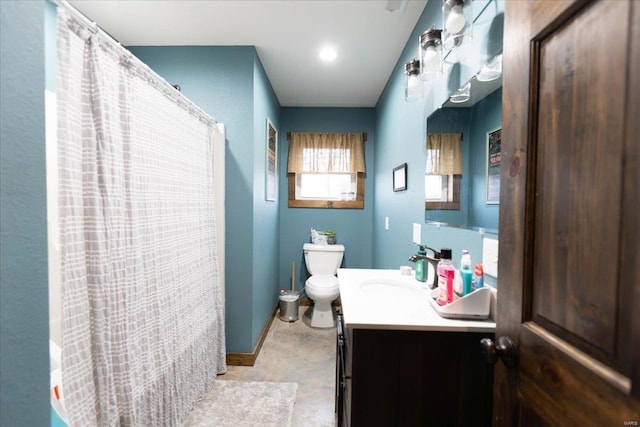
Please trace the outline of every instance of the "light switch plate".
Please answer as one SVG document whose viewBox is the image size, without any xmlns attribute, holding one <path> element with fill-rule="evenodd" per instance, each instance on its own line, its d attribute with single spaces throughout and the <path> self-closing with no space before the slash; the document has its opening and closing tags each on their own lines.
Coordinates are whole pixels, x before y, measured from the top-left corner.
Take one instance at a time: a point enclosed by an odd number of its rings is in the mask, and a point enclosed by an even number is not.
<svg viewBox="0 0 640 427">
<path fill-rule="evenodd" d="M 413 223 L 413 243 L 420 244 L 421 244 L 421 224 L 417 223 Z"/>
<path fill-rule="evenodd" d="M 388 231 L 389 229 L 389 217 L 387 216 L 385 216 L 384 228 Z"/>
<path fill-rule="evenodd" d="M 483 260 L 482 262 L 484 274 L 497 278 L 498 276 L 498 264 L 499 242 L 497 239 L 483 238 Z"/>
</svg>

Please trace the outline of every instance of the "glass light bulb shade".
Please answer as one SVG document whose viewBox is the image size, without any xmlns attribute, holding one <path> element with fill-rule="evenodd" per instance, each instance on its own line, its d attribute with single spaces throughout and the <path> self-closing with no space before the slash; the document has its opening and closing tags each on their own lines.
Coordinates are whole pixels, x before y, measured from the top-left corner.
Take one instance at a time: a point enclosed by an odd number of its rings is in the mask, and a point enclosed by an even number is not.
<svg viewBox="0 0 640 427">
<path fill-rule="evenodd" d="M 423 95 L 423 83 L 416 72 L 415 74 L 405 74 L 405 100 L 408 102 L 414 102 L 422 99 Z"/>
<path fill-rule="evenodd" d="M 449 50 L 460 46 L 472 38 L 473 22 L 472 0 L 443 0 L 443 29 L 442 42 L 445 48 Z"/>
<path fill-rule="evenodd" d="M 405 64 L 405 100 L 409 102 L 416 101 L 422 99 L 423 93 L 423 86 L 422 82 L 419 77 L 420 65 L 420 61 L 413 59 L 413 60 Z"/>
<path fill-rule="evenodd" d="M 429 47 L 423 51 L 421 63 L 421 70 L 420 77 L 424 80 L 428 80 L 436 77 L 442 74 L 441 49 L 437 49 L 434 47 Z"/>
<path fill-rule="evenodd" d="M 468 101 L 470 98 L 470 82 L 467 82 L 467 83 L 451 95 L 450 100 L 453 103 L 462 103 Z"/>
<path fill-rule="evenodd" d="M 502 75 L 502 54 L 496 56 L 487 62 L 481 69 L 476 76 L 477 81 L 486 82 L 494 80 L 498 78 Z"/>
<path fill-rule="evenodd" d="M 436 77 L 442 74 L 442 55 L 441 30 L 437 30 L 433 28 L 426 31 L 420 38 L 420 78 L 424 80 L 428 80 Z"/>
<path fill-rule="evenodd" d="M 457 33 L 461 32 L 466 24 L 466 21 L 460 6 L 455 6 L 457 7 L 452 8 L 448 15 L 444 26 L 446 30 L 450 33 Z"/>
</svg>

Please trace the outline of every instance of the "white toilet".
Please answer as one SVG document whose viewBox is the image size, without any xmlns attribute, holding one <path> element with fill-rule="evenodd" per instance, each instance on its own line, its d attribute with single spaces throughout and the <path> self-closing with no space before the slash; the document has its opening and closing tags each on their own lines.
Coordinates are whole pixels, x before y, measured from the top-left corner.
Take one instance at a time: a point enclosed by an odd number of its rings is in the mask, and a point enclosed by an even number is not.
<svg viewBox="0 0 640 427">
<path fill-rule="evenodd" d="M 311 321 L 311 326 L 319 328 L 329 328 L 334 326 L 333 314 L 331 304 L 339 295 L 339 289 L 338 280 L 336 276 L 337 270 L 341 265 L 345 249 L 344 245 L 339 244 L 329 245 L 319 245 L 308 243 L 304 243 L 303 248 L 307 271 L 312 275 L 307 280 L 305 284 L 305 294 L 314 301 L 314 304 Z"/>
</svg>

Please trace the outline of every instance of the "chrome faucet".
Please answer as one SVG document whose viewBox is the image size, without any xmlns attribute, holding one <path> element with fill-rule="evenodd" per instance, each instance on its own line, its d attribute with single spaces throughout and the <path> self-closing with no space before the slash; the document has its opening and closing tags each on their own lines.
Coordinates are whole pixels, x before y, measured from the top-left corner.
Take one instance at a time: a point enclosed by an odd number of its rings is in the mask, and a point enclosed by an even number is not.
<svg viewBox="0 0 640 427">
<path fill-rule="evenodd" d="M 432 289 L 437 288 L 438 284 L 437 265 L 439 261 L 441 256 L 440 252 L 439 252 L 432 248 L 425 246 L 423 247 L 433 252 L 434 256 L 433 257 L 425 255 L 416 254 L 412 255 L 409 259 L 410 262 L 416 262 L 419 260 L 425 260 L 431 264 L 434 270 L 434 278 L 433 283 L 428 286 Z"/>
</svg>

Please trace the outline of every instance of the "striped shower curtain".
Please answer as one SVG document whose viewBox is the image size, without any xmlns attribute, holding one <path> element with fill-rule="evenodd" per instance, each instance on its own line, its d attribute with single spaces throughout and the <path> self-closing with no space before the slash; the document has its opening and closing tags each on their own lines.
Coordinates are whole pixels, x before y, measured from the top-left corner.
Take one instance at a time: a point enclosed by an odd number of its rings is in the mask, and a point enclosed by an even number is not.
<svg viewBox="0 0 640 427">
<path fill-rule="evenodd" d="M 178 426 L 185 420 L 195 403 L 212 387 L 217 374 L 225 371 L 224 309 L 217 253 L 214 201 L 213 146 L 216 133 L 216 123 L 99 30 L 93 29 L 65 7 L 58 7 L 58 66 L 57 75 L 60 250 L 62 278 L 62 381 L 68 421 L 71 426 Z"/>
</svg>

